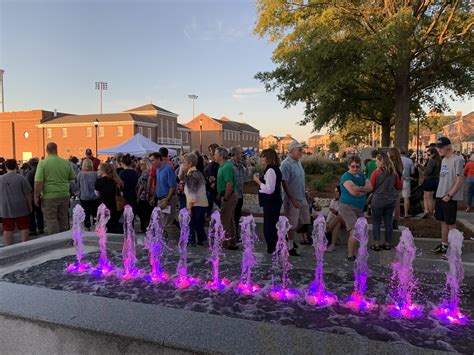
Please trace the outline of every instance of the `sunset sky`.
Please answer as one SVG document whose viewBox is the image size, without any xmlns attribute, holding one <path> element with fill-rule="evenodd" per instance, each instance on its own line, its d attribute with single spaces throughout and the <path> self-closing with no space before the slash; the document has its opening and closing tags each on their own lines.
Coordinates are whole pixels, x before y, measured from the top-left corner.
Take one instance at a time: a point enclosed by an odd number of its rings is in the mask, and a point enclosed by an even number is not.
<svg viewBox="0 0 474 355">
<path fill-rule="evenodd" d="M 94 89 L 94 82 L 100 80 L 109 82 L 109 89 L 104 96 L 104 112 L 117 112 L 152 102 L 157 105 L 179 114 L 179 122 L 186 123 L 192 118 L 192 106 L 188 94 L 200 96 L 196 102 L 196 115 L 201 112 L 216 117 L 225 116 L 250 123 L 261 130 L 261 135 L 291 133 L 300 140 L 306 140 L 311 133 L 311 127 L 301 127 L 296 124 L 302 117 L 302 106 L 285 110 L 274 93 L 265 93 L 262 86 L 253 76 L 259 71 L 271 70 L 275 65 L 271 62 L 272 45 L 252 33 L 256 17 L 255 2 L 242 0 L 190 1 L 179 0 L 171 1 L 24 1 L 0 0 L 0 68 L 5 69 L 5 111 L 40 109 L 82 114 L 99 112 L 99 94 Z M 452 111 L 472 112 L 474 105 L 472 101 L 452 105 Z"/>
</svg>

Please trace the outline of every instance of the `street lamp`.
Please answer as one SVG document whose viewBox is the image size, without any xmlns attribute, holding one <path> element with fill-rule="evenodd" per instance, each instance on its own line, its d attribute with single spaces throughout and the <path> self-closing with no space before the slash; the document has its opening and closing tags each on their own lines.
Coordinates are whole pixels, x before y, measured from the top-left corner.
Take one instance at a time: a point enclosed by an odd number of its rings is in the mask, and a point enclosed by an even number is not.
<svg viewBox="0 0 474 355">
<path fill-rule="evenodd" d="M 1 88 L 2 112 L 4 112 L 4 81 L 3 76 L 4 78 L 4 72 L 6 72 L 2 69 L 0 69 L 0 74 Z"/>
<path fill-rule="evenodd" d="M 102 115 L 103 112 L 102 107 L 102 99 L 103 95 L 102 94 L 104 90 L 108 90 L 108 84 L 107 82 L 97 81 L 99 82 L 95 82 L 95 89 L 100 91 L 100 114 Z"/>
<path fill-rule="evenodd" d="M 195 101 L 198 97 L 197 95 L 191 94 L 187 96 L 192 100 L 192 120 L 194 120 L 195 116 L 195 110 L 194 112 L 195 106 Z M 202 154 L 202 118 L 200 121 L 200 150 Z"/>
<path fill-rule="evenodd" d="M 97 118 L 94 122 L 95 130 L 95 150 L 96 158 L 98 155 L 98 131 L 99 121 Z"/>
</svg>

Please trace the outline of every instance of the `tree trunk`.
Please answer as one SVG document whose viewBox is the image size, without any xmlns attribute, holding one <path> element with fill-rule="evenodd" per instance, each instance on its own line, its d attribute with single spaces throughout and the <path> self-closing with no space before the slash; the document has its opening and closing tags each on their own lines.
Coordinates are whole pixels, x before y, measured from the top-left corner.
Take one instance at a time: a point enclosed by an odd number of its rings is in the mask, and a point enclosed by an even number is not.
<svg viewBox="0 0 474 355">
<path fill-rule="evenodd" d="M 390 120 L 384 120 L 384 124 L 382 126 L 382 141 L 381 143 L 382 147 L 390 147 L 391 141 L 390 135 L 391 131 L 391 127 Z"/>
<path fill-rule="evenodd" d="M 409 61 L 404 65 L 402 64 L 397 71 L 397 76 L 395 79 L 395 130 L 395 147 L 400 148 L 408 148 L 409 138 L 410 107 L 410 93 L 409 70 Z"/>
</svg>

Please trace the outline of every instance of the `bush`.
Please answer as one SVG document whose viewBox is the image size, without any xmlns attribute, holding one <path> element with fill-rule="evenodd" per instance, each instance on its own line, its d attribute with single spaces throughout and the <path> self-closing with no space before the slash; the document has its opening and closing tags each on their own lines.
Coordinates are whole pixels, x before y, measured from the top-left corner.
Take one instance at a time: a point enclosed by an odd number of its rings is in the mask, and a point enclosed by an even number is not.
<svg viewBox="0 0 474 355">
<path fill-rule="evenodd" d="M 319 177 L 314 179 L 310 184 L 310 186 L 312 190 L 322 192 L 320 191 L 325 191 L 329 184 L 330 184 L 336 179 L 336 175 L 332 172 L 328 171 L 324 173 Z"/>
<path fill-rule="evenodd" d="M 343 173 L 346 169 L 345 165 L 323 157 L 314 155 L 313 156 L 302 158 L 302 164 L 306 174 L 323 174 L 330 171 L 333 175 L 339 175 Z"/>
</svg>

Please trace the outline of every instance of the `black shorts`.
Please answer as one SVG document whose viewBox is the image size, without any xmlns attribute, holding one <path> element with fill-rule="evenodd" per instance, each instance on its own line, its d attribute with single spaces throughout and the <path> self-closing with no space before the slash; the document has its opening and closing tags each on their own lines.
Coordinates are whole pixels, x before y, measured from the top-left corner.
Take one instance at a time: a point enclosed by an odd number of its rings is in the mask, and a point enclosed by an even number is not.
<svg viewBox="0 0 474 355">
<path fill-rule="evenodd" d="M 430 192 L 436 192 L 438 187 L 439 179 L 435 178 L 431 178 L 424 181 L 423 186 L 423 191 Z"/>
<path fill-rule="evenodd" d="M 451 200 L 447 202 L 442 201 L 442 198 L 436 198 L 435 207 L 435 218 L 439 221 L 444 222 L 448 225 L 455 225 L 457 216 L 457 201 Z"/>
</svg>

